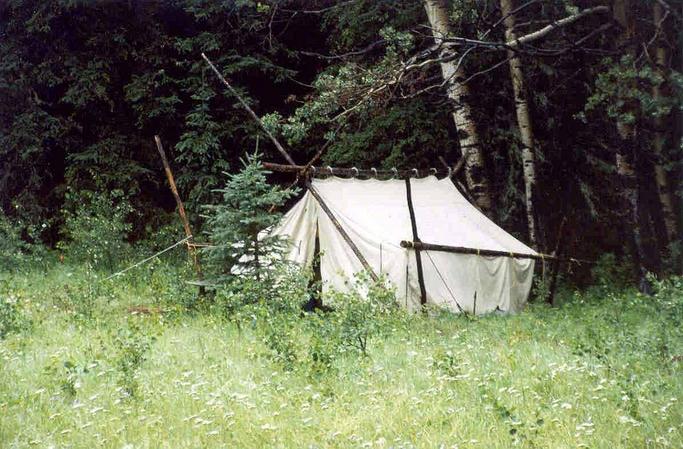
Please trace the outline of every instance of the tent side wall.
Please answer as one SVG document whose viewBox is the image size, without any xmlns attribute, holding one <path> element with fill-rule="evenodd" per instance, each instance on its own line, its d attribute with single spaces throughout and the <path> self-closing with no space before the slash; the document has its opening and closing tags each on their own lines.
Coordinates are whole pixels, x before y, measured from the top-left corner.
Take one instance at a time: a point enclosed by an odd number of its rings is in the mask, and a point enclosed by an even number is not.
<svg viewBox="0 0 683 449">
<path fill-rule="evenodd" d="M 308 191 L 304 196 L 284 215 L 276 227 L 270 232 L 274 235 L 286 236 L 289 241 L 289 248 L 284 257 L 288 260 L 294 262 L 304 267 L 309 268 L 313 261 L 315 246 L 315 239 L 318 213 L 316 201 Z"/>
</svg>

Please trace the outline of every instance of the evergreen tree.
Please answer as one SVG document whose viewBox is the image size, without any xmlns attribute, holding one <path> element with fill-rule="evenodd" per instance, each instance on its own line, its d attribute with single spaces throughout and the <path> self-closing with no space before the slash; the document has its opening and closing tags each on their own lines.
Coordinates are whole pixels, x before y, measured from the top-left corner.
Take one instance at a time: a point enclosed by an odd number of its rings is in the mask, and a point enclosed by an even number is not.
<svg viewBox="0 0 683 449">
<path fill-rule="evenodd" d="M 258 152 L 242 160 L 243 168 L 238 174 L 227 174 L 228 179 L 224 187 L 215 191 L 223 196 L 221 204 L 204 206 L 209 213 L 206 218 L 209 237 L 213 245 L 207 249 L 207 260 L 216 283 L 225 283 L 234 275 L 259 281 L 266 281 L 277 266 L 287 243 L 279 236 L 272 236 L 261 233 L 280 221 L 281 214 L 273 211 L 274 207 L 280 206 L 297 192 L 291 190 L 269 185 L 265 176 L 270 172 L 264 170 Z"/>
</svg>

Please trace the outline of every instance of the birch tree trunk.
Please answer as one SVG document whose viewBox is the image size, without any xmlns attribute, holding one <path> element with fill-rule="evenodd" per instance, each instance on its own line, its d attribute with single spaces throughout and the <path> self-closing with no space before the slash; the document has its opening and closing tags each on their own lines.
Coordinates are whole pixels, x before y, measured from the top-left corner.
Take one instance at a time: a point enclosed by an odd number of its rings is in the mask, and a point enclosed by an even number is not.
<svg viewBox="0 0 683 449">
<path fill-rule="evenodd" d="M 465 161 L 465 172 L 467 184 L 470 191 L 480 209 L 490 216 L 492 201 L 490 185 L 485 169 L 485 160 L 477 127 L 473 119 L 470 102 L 470 92 L 468 86 L 462 82 L 467 78 L 462 67 L 457 58 L 455 60 L 447 61 L 440 64 L 443 77 L 447 87 L 447 94 L 452 106 L 452 115 L 458 133 L 458 137 L 463 157 Z M 422 0 L 432 29 L 432 34 L 437 45 L 441 44 L 444 37 L 452 35 L 452 31 L 449 19 L 447 3 L 445 0 Z M 441 51 L 441 56 L 449 55 L 451 51 L 445 48 Z"/>
<path fill-rule="evenodd" d="M 649 292 L 649 285 L 645 276 L 647 272 L 644 266 L 646 255 L 643 245 L 639 209 L 638 181 L 635 168 L 637 145 L 637 135 L 635 125 L 626 119 L 623 115 L 617 119 L 617 132 L 620 140 L 616 149 L 616 169 L 619 177 L 624 218 L 624 235 L 629 241 L 632 251 L 635 272 L 641 290 Z M 626 52 L 634 53 L 635 21 L 633 15 L 633 6 L 630 0 L 615 0 L 613 6 L 614 17 L 622 29 L 618 40 L 620 45 L 628 45 Z"/>
<path fill-rule="evenodd" d="M 677 226 L 667 172 L 663 165 L 664 161 L 663 149 L 666 138 L 664 117 L 659 116 L 655 120 L 654 151 L 654 170 L 657 189 L 661 206 L 663 219 L 667 234 L 667 239 L 669 243 L 676 241 L 678 238 Z M 663 14 L 663 9 L 660 3 L 654 1 L 653 8 L 653 17 L 655 25 L 657 29 L 658 38 L 655 51 L 655 61 L 659 70 L 666 73 L 668 68 L 666 49 L 662 44 L 663 35 L 664 31 L 662 26 Z M 655 100 L 662 98 L 661 86 L 655 85 L 652 93 Z"/>
<path fill-rule="evenodd" d="M 526 89 L 522 62 L 517 53 L 512 50 L 508 50 L 509 64 L 515 103 L 517 120 L 523 146 L 522 153 L 523 172 L 525 185 L 525 195 L 526 211 L 530 243 L 535 250 L 542 250 L 541 235 L 538 218 L 535 209 L 536 175 L 535 146 L 532 122 L 529 109 L 528 93 Z M 501 12 L 504 18 L 506 42 L 513 42 L 518 39 L 514 30 L 516 20 L 513 12 L 513 0 L 500 0 Z"/>
</svg>

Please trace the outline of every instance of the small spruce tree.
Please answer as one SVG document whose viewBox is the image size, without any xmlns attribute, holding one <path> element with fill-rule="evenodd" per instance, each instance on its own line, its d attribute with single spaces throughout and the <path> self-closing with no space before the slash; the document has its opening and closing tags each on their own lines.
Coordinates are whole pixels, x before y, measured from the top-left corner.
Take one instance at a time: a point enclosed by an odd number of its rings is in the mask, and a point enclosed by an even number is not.
<svg viewBox="0 0 683 449">
<path fill-rule="evenodd" d="M 269 185 L 265 176 L 270 172 L 264 170 L 258 152 L 242 160 L 243 168 L 238 174 L 227 174 L 228 180 L 224 187 L 215 191 L 222 194 L 222 204 L 204 206 L 208 212 L 207 219 L 208 232 L 212 246 L 206 249 L 208 265 L 213 273 L 212 281 L 218 284 L 224 284 L 236 275 L 243 279 L 252 279 L 258 282 L 266 282 L 277 266 L 287 243 L 280 237 L 262 233 L 280 220 L 282 214 L 273 211 L 273 206 L 280 206 L 289 198 L 294 195 L 296 191 Z"/>
</svg>

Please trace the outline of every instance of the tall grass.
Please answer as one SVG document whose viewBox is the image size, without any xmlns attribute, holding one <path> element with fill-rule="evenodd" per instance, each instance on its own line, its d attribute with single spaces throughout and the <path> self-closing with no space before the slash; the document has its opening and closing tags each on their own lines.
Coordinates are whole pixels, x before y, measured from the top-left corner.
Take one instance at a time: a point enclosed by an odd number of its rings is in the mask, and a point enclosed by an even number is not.
<svg viewBox="0 0 683 449">
<path fill-rule="evenodd" d="M 0 295 L 16 297 L 22 318 L 31 323 L 0 339 L 0 447 L 141 448 L 154 447 L 183 448 L 213 447 L 336 448 L 511 448 L 614 448 L 683 447 L 683 330 L 683 283 L 679 278 L 659 287 L 658 297 L 643 297 L 632 291 L 575 293 L 557 310 L 537 305 L 515 316 L 483 316 L 472 320 L 449 314 L 398 316 L 382 319 L 383 333 L 369 342 L 367 358 L 351 351 L 334 359 L 334 370 L 313 374 L 306 370 L 284 369 L 264 344 L 259 322 L 238 327 L 221 313 L 207 308 L 188 314 L 186 305 L 196 300 L 191 286 L 184 285 L 179 269 L 159 263 L 105 283 L 96 274 L 61 265 L 48 271 L 8 275 L 0 283 Z"/>
</svg>

